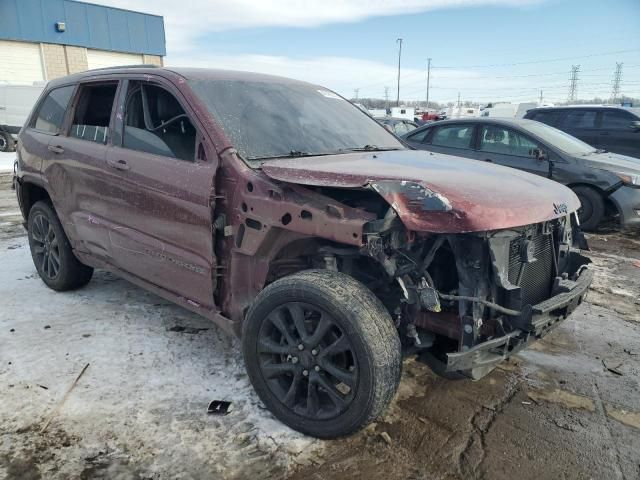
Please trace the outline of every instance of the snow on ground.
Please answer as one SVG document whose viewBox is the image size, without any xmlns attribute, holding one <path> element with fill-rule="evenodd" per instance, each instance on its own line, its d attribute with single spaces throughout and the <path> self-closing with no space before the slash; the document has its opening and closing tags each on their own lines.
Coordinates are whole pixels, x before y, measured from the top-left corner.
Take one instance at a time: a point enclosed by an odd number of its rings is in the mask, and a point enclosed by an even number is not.
<svg viewBox="0 0 640 480">
<path fill-rule="evenodd" d="M 44 287 L 32 263 L 25 236 L 0 240 L 0 300 L 0 392 L 0 478 L 9 478 L 10 469 L 17 478 L 27 478 L 31 468 L 39 468 L 43 478 L 157 478 L 278 478 L 296 462 L 304 463 L 310 452 L 318 449 L 321 443 L 290 430 L 266 411 L 255 394 L 246 375 L 238 341 L 219 330 L 212 323 L 104 271 L 97 271 L 89 285 L 74 292 L 58 293 Z M 89 367 L 44 435 L 38 431 L 86 363 Z M 214 399 L 233 401 L 233 411 L 227 416 L 206 415 L 207 404 Z"/>
<path fill-rule="evenodd" d="M 13 172 L 13 167 L 16 156 L 16 152 L 0 152 L 0 173 L 9 172 Z"/>
</svg>

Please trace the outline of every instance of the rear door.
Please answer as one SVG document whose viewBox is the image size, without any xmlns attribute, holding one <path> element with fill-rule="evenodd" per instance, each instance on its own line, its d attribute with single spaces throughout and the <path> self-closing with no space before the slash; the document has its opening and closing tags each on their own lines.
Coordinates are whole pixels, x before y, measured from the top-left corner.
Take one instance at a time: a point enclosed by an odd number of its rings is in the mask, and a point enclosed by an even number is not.
<svg viewBox="0 0 640 480">
<path fill-rule="evenodd" d="M 112 132 L 111 123 L 118 83 L 116 79 L 80 83 L 71 106 L 70 114 L 62 133 L 52 138 L 48 146 L 50 158 L 43 163 L 42 172 L 56 197 L 56 208 L 74 248 L 108 261 L 109 251 L 109 241 L 108 236 L 110 212 L 109 203 L 106 199 L 110 191 L 110 185 L 106 176 L 105 159 Z"/>
<path fill-rule="evenodd" d="M 629 112 L 619 109 L 603 109 L 601 116 L 599 133 L 600 137 L 598 147 L 616 153 L 630 156 L 640 158 L 640 130 L 633 128 L 633 122 L 639 119 Z"/>
<path fill-rule="evenodd" d="M 431 151 L 470 158 L 475 158 L 475 153 L 472 147 L 472 143 L 475 123 L 464 123 L 456 124 L 446 124 L 431 128 L 430 133 L 426 138 L 424 142 L 424 149 Z"/>
<path fill-rule="evenodd" d="M 119 268 L 184 298 L 193 305 L 212 308 L 216 274 L 213 240 L 213 189 L 218 160 L 215 151 L 206 139 L 193 111 L 175 88 L 160 78 L 140 80 L 128 79 L 121 95 L 116 127 L 118 139 L 106 155 L 112 189 L 110 209 L 113 225 L 110 231 L 111 253 L 114 262 Z"/>
<path fill-rule="evenodd" d="M 598 109 L 586 108 L 572 108 L 560 119 L 558 128 L 583 141 L 596 148 L 600 148 L 598 145 L 600 141 L 599 129 L 597 124 L 598 114 Z"/>
<path fill-rule="evenodd" d="M 513 129 L 496 124 L 479 125 L 477 159 L 510 167 L 547 177 L 549 173 L 549 163 L 545 160 L 538 160 L 536 150 L 547 151 L 544 146 L 527 136 Z"/>
</svg>

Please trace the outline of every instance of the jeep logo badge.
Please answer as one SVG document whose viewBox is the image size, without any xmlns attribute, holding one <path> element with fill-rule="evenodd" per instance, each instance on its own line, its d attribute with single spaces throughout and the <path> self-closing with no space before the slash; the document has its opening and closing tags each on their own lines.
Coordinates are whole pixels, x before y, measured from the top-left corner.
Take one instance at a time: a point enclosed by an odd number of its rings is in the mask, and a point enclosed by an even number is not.
<svg viewBox="0 0 640 480">
<path fill-rule="evenodd" d="M 568 212 L 568 208 L 566 204 L 564 203 L 556 204 L 554 203 L 553 205 L 555 214 L 567 214 Z"/>
</svg>

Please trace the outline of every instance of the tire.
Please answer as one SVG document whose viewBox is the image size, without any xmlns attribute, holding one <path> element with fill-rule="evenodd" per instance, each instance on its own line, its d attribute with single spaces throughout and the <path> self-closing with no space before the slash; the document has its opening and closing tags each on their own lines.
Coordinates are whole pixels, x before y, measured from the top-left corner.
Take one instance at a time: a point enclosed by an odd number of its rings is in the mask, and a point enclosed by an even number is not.
<svg viewBox="0 0 640 480">
<path fill-rule="evenodd" d="M 0 152 L 11 152 L 15 151 L 15 143 L 12 136 L 9 133 L 0 131 Z"/>
<path fill-rule="evenodd" d="M 246 317 L 243 327 L 242 345 L 248 375 L 260 399 L 278 419 L 295 430 L 315 437 L 329 439 L 351 434 L 378 418 L 395 395 L 401 376 L 401 348 L 398 334 L 388 312 L 376 296 L 363 285 L 345 274 L 323 270 L 308 270 L 281 279 L 269 285 L 257 296 Z"/>
<path fill-rule="evenodd" d="M 595 230 L 600 223 L 605 213 L 605 208 L 604 201 L 600 193 L 592 188 L 584 186 L 578 186 L 573 188 L 574 193 L 578 196 L 581 206 L 578 212 L 578 216 L 582 229 L 589 231 Z"/>
<path fill-rule="evenodd" d="M 58 291 L 65 291 L 79 288 L 87 284 L 91 279 L 93 272 L 93 268 L 84 265 L 77 260 L 72 251 L 71 247 L 56 213 L 49 203 L 42 201 L 37 201 L 30 210 L 27 225 L 29 244 L 33 260 L 39 275 L 45 284 L 52 289 Z"/>
</svg>

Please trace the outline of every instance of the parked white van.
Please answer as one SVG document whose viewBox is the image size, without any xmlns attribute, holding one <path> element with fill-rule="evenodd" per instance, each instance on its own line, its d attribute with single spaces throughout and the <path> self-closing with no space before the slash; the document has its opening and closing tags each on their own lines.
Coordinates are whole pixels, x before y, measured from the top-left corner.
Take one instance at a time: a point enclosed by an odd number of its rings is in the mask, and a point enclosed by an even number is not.
<svg viewBox="0 0 640 480">
<path fill-rule="evenodd" d="M 0 82 L 0 152 L 6 152 L 13 151 L 15 147 L 16 136 L 21 129 L 44 87 L 44 82 L 38 82 L 33 85 L 19 85 Z"/>
</svg>

